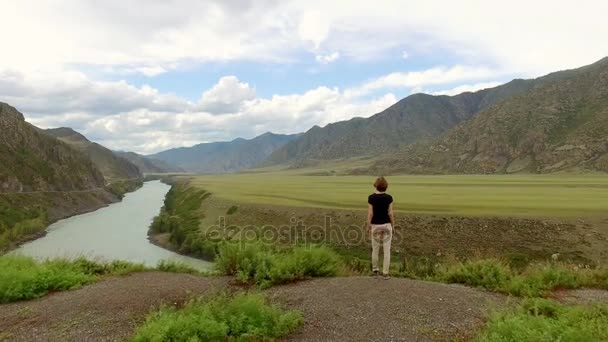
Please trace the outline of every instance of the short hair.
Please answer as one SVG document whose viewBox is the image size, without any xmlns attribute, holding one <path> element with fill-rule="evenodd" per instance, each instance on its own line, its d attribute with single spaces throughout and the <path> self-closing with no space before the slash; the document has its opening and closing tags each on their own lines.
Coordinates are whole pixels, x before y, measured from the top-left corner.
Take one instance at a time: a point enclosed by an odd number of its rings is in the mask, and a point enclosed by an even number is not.
<svg viewBox="0 0 608 342">
<path fill-rule="evenodd" d="M 378 191 L 382 192 L 386 191 L 388 187 L 388 183 L 386 179 L 383 176 L 379 176 L 375 181 L 373 185 Z"/>
</svg>

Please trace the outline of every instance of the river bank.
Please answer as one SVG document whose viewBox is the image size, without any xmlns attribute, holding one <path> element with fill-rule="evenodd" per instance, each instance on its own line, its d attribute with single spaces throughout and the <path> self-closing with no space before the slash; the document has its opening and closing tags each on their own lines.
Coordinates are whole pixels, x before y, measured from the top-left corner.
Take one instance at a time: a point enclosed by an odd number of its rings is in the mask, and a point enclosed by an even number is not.
<svg viewBox="0 0 608 342">
<path fill-rule="evenodd" d="M 8 193 L 0 193 L 0 255 L 8 252 L 17 248 L 25 243 L 44 237 L 47 233 L 46 229 L 51 225 L 61 220 L 75 216 L 95 211 L 121 201 L 125 194 L 135 191 L 143 186 L 143 180 L 124 180 L 109 184 L 106 188 L 95 189 L 88 191 L 58 192 Z"/>
<path fill-rule="evenodd" d="M 116 202 L 98 210 L 61 220 L 48 227 L 45 237 L 23 244 L 13 252 L 40 259 L 53 258 L 66 258 L 84 257 L 95 260 L 108 261 L 117 260 L 126 261 L 151 267 L 157 266 L 160 262 L 165 260 L 184 263 L 195 269 L 202 271 L 210 268 L 210 263 L 177 254 L 154 245 L 147 238 L 147 234 L 150 224 L 161 208 L 164 198 L 170 187 L 157 181 L 147 182 L 139 190 L 126 194 L 121 202 Z"/>
</svg>

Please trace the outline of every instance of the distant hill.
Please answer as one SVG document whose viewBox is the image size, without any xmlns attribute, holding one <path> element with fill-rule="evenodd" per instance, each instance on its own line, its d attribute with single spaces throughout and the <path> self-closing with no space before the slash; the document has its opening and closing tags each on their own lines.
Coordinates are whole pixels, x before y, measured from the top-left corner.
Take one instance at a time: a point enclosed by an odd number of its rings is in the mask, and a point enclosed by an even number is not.
<svg viewBox="0 0 608 342">
<path fill-rule="evenodd" d="M 541 85 L 506 100 L 481 112 L 474 117 L 451 130 L 433 142 L 411 146 L 394 155 L 379 161 L 371 168 L 375 172 L 436 173 L 507 173 L 523 172 L 542 173 L 573 169 L 587 169 L 608 172 L 608 57 L 598 62 L 582 68 L 558 72 L 545 76 Z"/>
<path fill-rule="evenodd" d="M 45 134 L 41 133 L 39 129 L 25 121 L 23 115 L 10 105 L 0 102 L 0 192 L 43 191 L 62 191 L 92 189 L 104 186 L 105 182 L 103 176 L 86 155 L 73 149 L 65 143 Z"/>
<path fill-rule="evenodd" d="M 115 151 L 114 153 L 121 157 L 126 159 L 137 166 L 141 172 L 146 173 L 181 173 L 186 172 L 182 168 L 172 166 L 162 160 L 147 157 L 133 152 L 129 152 Z"/>
<path fill-rule="evenodd" d="M 76 149 L 85 153 L 93 162 L 102 173 L 107 180 L 131 179 L 143 177 L 137 166 L 128 160 L 117 155 L 110 150 L 99 144 L 89 141 L 86 137 L 70 128 L 62 127 L 60 128 L 50 129 L 44 130 L 45 133 L 55 137 Z"/>
<path fill-rule="evenodd" d="M 297 135 L 283 135 L 270 133 L 266 133 L 249 140 L 239 138 L 229 142 L 219 142 L 199 144 L 191 147 L 176 148 L 148 156 L 155 159 L 159 159 L 190 172 L 211 173 L 228 173 L 237 171 L 255 166 L 262 162 L 272 153 L 294 139 Z"/>
<path fill-rule="evenodd" d="M 514 80 L 504 85 L 471 93 L 469 92 L 454 96 L 434 96 L 420 93 L 406 97 L 385 110 L 368 118 L 358 118 L 330 124 L 324 127 L 315 126 L 271 155 L 265 164 L 279 164 L 314 159 L 326 160 L 382 154 L 397 150 L 415 142 L 430 141 L 461 122 L 470 118 L 480 111 L 508 97 L 525 92 L 536 85 L 534 81 L 524 80 Z"/>
<path fill-rule="evenodd" d="M 530 80 L 516 79 L 503 85 L 474 92 L 467 92 L 453 96 L 435 96 L 421 93 L 408 96 L 385 110 L 368 118 L 354 118 L 350 120 L 333 123 L 323 127 L 315 126 L 272 154 L 263 165 L 283 164 L 306 165 L 306 161 L 340 159 L 367 156 L 375 157 L 398 151 L 412 144 L 429 142 L 461 123 L 473 117 L 478 113 L 506 99 L 525 93 L 546 83 L 556 81 L 570 76 L 571 71 L 565 71 Z"/>
</svg>

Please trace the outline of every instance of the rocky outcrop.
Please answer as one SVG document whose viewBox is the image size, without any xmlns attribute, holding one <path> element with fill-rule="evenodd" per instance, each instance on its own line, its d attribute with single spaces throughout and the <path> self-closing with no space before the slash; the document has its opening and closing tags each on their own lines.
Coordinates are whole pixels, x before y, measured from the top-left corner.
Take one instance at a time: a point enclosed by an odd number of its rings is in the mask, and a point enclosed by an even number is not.
<svg viewBox="0 0 608 342">
<path fill-rule="evenodd" d="M 608 58 L 584 68 L 556 73 L 559 77 L 549 77 L 550 81 L 542 86 L 506 100 L 479 113 L 475 117 L 451 130 L 432 143 L 410 146 L 399 153 L 378 162 L 372 169 L 377 172 L 422 173 L 514 173 L 518 172 L 545 173 L 575 169 L 608 171 Z"/>
<path fill-rule="evenodd" d="M 44 133 L 48 134 L 66 143 L 77 150 L 82 152 L 88 156 L 95 165 L 102 173 L 108 182 L 124 179 L 132 179 L 143 178 L 141 171 L 136 165 L 105 147 L 99 144 L 89 141 L 86 137 L 70 128 L 64 127 L 51 129 L 44 130 Z"/>
<path fill-rule="evenodd" d="M 86 156 L 54 138 L 41 133 L 36 127 L 26 122 L 22 114 L 7 104 L 0 102 L 0 192 L 58 191 L 67 191 L 93 189 L 103 187 L 105 183 L 103 176 L 100 172 Z"/>
</svg>

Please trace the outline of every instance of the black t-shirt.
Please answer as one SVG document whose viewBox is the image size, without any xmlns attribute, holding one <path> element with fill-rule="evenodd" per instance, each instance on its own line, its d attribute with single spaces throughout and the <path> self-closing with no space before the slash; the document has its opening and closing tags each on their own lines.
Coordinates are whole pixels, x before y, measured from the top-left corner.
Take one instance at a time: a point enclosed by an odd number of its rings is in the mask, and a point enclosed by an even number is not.
<svg viewBox="0 0 608 342">
<path fill-rule="evenodd" d="M 392 196 L 385 193 L 373 193 L 368 198 L 368 203 L 372 205 L 373 209 L 373 214 L 371 222 L 373 224 L 383 224 L 390 223 L 389 211 L 389 207 L 393 200 Z"/>
</svg>

